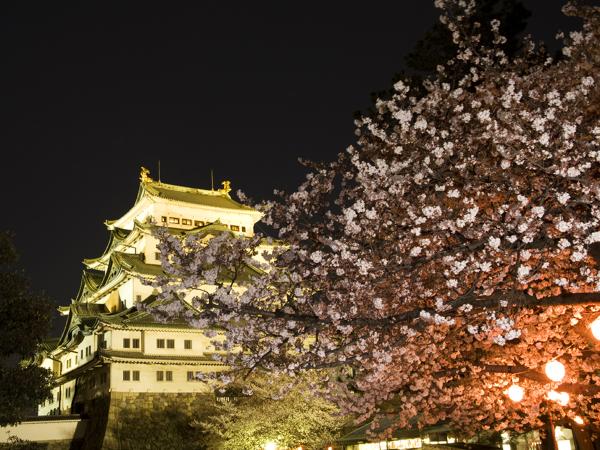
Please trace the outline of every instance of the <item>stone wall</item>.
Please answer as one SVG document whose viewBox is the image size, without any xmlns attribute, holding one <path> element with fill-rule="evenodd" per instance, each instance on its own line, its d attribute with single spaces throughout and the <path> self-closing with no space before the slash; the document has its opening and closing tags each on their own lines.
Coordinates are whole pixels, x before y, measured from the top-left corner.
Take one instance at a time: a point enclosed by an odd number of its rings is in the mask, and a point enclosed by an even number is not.
<svg viewBox="0 0 600 450">
<path fill-rule="evenodd" d="M 182 450 L 199 448 L 193 440 L 194 430 L 190 425 L 193 416 L 197 415 L 208 402 L 214 402 L 213 394 L 187 393 L 137 393 L 111 392 L 104 436 L 101 447 L 102 450 L 160 450 Z"/>
</svg>

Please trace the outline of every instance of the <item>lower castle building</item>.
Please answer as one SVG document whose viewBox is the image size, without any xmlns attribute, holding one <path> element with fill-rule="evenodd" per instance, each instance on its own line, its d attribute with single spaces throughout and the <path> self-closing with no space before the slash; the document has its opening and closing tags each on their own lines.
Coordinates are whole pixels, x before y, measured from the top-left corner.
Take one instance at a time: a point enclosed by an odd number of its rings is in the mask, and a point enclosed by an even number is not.
<svg viewBox="0 0 600 450">
<path fill-rule="evenodd" d="M 229 182 L 223 182 L 223 190 L 204 190 L 173 185 L 151 180 L 147 170 L 142 169 L 139 191 L 134 206 L 119 219 L 105 222 L 110 234 L 106 249 L 100 257 L 84 260 L 84 267 L 78 293 L 69 305 L 58 308 L 68 318 L 60 339 L 45 343 L 39 356 L 40 364 L 54 372 L 56 383 L 52 399 L 39 406 L 38 415 L 43 416 L 79 414 L 93 418 L 88 435 L 96 435 L 88 448 L 110 448 L 111 431 L 102 421 L 110 423 L 110 418 L 128 406 L 148 410 L 167 407 L 169 402 L 181 410 L 193 408 L 194 402 L 202 401 L 202 394 L 212 395 L 208 386 L 197 378 L 197 373 L 223 370 L 224 366 L 213 358 L 215 350 L 202 331 L 191 327 L 183 319 L 161 324 L 137 304 L 151 306 L 156 300 L 156 291 L 148 282 L 163 274 L 152 223 L 166 226 L 169 232 L 185 237 L 191 234 L 207 239 L 225 231 L 240 236 L 252 236 L 255 223 L 260 219 L 260 212 L 234 201 L 229 194 Z"/>
</svg>

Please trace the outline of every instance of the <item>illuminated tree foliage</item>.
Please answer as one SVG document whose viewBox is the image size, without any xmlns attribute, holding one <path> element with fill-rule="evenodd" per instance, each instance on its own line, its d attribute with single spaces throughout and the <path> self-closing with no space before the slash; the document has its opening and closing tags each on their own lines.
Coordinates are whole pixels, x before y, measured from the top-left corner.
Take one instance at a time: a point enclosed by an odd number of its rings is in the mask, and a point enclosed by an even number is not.
<svg viewBox="0 0 600 450">
<path fill-rule="evenodd" d="M 225 337 L 222 348 L 230 351 L 225 360 L 234 366 L 290 373 L 317 368 L 338 368 L 341 375 L 327 384 L 342 410 L 365 418 L 384 413 L 399 426 L 433 424 L 445 419 L 461 430 L 538 428 L 544 415 L 600 421 L 600 354 L 588 326 L 600 313 L 599 243 L 600 239 L 600 12 L 598 7 L 567 5 L 564 13 L 583 17 L 584 28 L 565 37 L 561 61 L 551 61 L 530 42 L 525 42 L 522 52 L 510 58 L 501 50 L 500 23 L 480 24 L 494 34 L 492 46 L 481 45 L 479 36 L 463 32 L 462 25 L 473 9 L 472 3 L 456 0 L 436 1 L 459 52 L 426 85 L 426 95 L 414 95 L 408 84 L 397 82 L 393 96 L 377 100 L 375 112 L 356 121 L 357 142 L 331 164 L 307 164 L 311 171 L 296 192 L 264 205 L 265 221 L 277 230 L 282 244 L 270 247 L 259 237 L 243 240 L 224 235 L 205 241 L 162 234 L 163 265 L 170 275 L 158 281 L 165 299 L 202 285 L 218 284 L 192 300 L 197 312 L 190 320 L 198 327 L 220 327 Z M 545 363 L 556 358 L 567 367 L 562 382 L 551 382 L 543 373 Z M 522 402 L 511 402 L 505 392 L 514 383 L 525 389 Z M 547 399 L 549 389 L 570 393 L 567 405 Z M 459 81 L 453 79 L 452 66 L 457 63 L 471 65 Z M 175 314 L 179 303 L 170 303 L 162 313 Z"/>
<path fill-rule="evenodd" d="M 50 372 L 33 363 L 33 357 L 38 345 L 49 329 L 51 306 L 46 298 L 32 292 L 28 282 L 21 270 L 16 267 L 17 256 L 10 234 L 0 230 L 0 328 L 2 335 L 0 342 L 0 426 L 19 422 L 26 415 L 34 415 L 36 405 L 50 396 Z"/>
<path fill-rule="evenodd" d="M 198 412 L 198 417 L 193 425 L 202 436 L 199 441 L 209 449 L 254 449 L 263 448 L 267 442 L 273 442 L 280 448 L 296 448 L 300 446 L 306 449 L 323 448 L 335 440 L 344 424 L 344 419 L 334 405 L 319 396 L 314 384 L 306 376 L 301 380 L 293 380 L 283 376 L 268 376 L 264 374 L 257 374 L 246 380 L 242 380 L 240 384 L 235 383 L 230 386 L 221 398 L 227 400 L 214 403 L 207 403 L 205 409 Z M 227 397 L 227 392 L 234 397 Z"/>
</svg>

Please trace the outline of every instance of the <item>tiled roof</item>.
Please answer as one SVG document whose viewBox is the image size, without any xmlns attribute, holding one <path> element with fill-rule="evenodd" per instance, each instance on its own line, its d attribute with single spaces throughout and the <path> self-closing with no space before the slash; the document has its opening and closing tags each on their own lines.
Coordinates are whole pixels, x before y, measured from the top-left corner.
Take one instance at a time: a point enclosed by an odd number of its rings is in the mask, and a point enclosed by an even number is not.
<svg viewBox="0 0 600 450">
<path fill-rule="evenodd" d="M 255 211 L 254 209 L 236 202 L 226 193 L 222 191 L 212 191 L 180 186 L 157 182 L 142 183 L 143 189 L 150 195 L 156 197 L 187 203 L 202 205 L 219 208 L 228 209 L 234 209 L 248 211 Z"/>
</svg>

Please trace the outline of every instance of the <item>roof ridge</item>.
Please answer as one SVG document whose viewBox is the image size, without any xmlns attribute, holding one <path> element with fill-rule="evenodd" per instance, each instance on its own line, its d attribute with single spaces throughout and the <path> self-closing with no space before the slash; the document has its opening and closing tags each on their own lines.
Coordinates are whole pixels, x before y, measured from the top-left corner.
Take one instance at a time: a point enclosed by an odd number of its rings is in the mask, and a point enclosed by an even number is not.
<svg viewBox="0 0 600 450">
<path fill-rule="evenodd" d="M 211 190 L 205 189 L 166 183 L 159 181 L 154 180 L 147 182 L 141 184 L 145 187 L 143 188 L 151 187 L 151 188 L 156 186 L 167 189 L 186 192 L 195 193 L 206 195 L 226 197 L 227 198 L 231 198 L 229 194 L 222 190 Z"/>
</svg>

